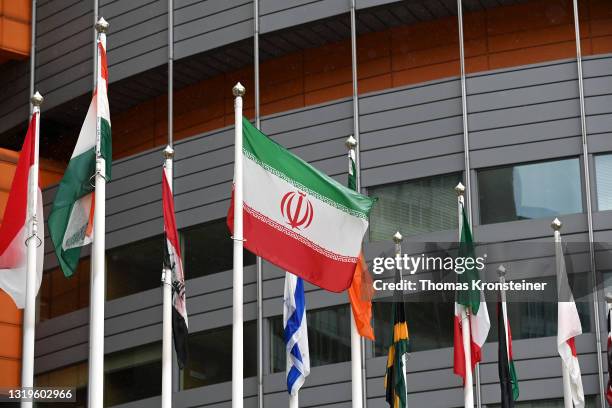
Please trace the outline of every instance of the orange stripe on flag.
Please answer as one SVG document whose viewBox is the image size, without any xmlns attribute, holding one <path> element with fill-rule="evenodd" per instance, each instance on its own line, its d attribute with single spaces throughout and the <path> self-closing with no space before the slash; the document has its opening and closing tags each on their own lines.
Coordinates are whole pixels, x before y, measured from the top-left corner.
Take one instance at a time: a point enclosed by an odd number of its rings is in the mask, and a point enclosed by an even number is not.
<svg viewBox="0 0 612 408">
<path fill-rule="evenodd" d="M 90 208 L 89 219 L 86 230 L 86 234 L 87 238 L 92 236 L 94 217 L 95 207 L 95 193 L 90 193 L 92 194 L 92 198 Z"/>
<path fill-rule="evenodd" d="M 371 323 L 372 317 L 372 301 L 373 293 L 372 280 L 368 270 L 362 253 L 360 253 L 357 263 L 352 282 L 348 292 L 353 314 L 358 331 L 361 336 L 371 340 L 375 339 L 373 328 Z"/>
</svg>

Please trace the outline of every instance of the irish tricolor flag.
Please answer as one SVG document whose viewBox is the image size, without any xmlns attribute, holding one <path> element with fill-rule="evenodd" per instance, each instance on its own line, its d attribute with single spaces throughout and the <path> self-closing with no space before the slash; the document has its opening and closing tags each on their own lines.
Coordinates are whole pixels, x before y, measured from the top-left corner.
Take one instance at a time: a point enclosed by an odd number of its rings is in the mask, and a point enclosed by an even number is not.
<svg viewBox="0 0 612 408">
<path fill-rule="evenodd" d="M 96 168 L 96 159 L 98 152 L 105 163 L 104 168 L 106 179 L 110 181 L 112 153 L 110 117 L 107 90 L 108 75 L 106 53 L 106 37 L 105 33 L 100 33 L 98 43 L 98 75 L 96 88 L 74 150 L 67 168 L 59 186 L 48 221 L 51 237 L 59 263 L 64 273 L 68 277 L 73 274 L 77 266 L 80 255 L 81 247 L 88 244 L 92 241 L 95 194 L 93 185 Z"/>
<path fill-rule="evenodd" d="M 339 292 L 350 287 L 361 248 L 361 243 L 368 226 L 368 215 L 375 200 L 349 189 L 292 154 L 251 125 L 248 120 L 243 119 L 244 240 L 244 247 L 281 268 L 298 276 L 309 282 L 327 290 Z M 233 232 L 233 202 L 228 213 L 228 226 Z"/>
<path fill-rule="evenodd" d="M 486 340 L 491 325 L 484 296 L 480 291 L 472 289 L 471 282 L 479 279 L 479 271 L 475 268 L 467 268 L 463 274 L 458 275 L 458 282 L 468 283 L 469 290 L 457 291 L 455 305 L 454 328 L 454 372 L 463 378 L 465 383 L 467 369 L 473 370 L 474 366 L 481 361 L 481 350 Z M 472 234 L 465 210 L 462 205 L 460 228 L 460 236 L 459 257 L 475 257 Z M 471 367 L 467 368 L 463 344 L 462 321 L 461 316 L 464 311 L 469 315 L 471 350 Z"/>
<path fill-rule="evenodd" d="M 34 196 L 37 197 L 38 236 L 44 236 L 42 215 L 43 217 L 42 198 L 40 187 L 31 185 L 31 179 L 38 170 L 36 161 L 37 123 L 39 113 L 36 110 L 32 116 L 13 179 L 10 193 L 5 210 L 2 224 L 0 228 L 0 288 L 10 295 L 18 308 L 24 309 L 26 301 L 26 284 L 27 252 L 26 241 L 30 235 L 29 224 L 32 214 Z M 37 249 L 36 282 L 36 294 L 41 284 L 44 252 L 42 244 Z"/>
</svg>

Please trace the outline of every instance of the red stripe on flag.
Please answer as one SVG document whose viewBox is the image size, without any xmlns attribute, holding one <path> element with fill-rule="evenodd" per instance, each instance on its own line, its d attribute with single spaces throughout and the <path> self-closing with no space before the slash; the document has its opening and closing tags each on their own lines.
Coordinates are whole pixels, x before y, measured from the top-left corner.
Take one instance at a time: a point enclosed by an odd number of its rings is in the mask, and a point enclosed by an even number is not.
<svg viewBox="0 0 612 408">
<path fill-rule="evenodd" d="M 98 42 L 98 46 L 100 54 L 101 76 L 106 82 L 106 85 L 108 89 L 108 76 L 107 59 L 106 52 L 101 42 Z"/>
<path fill-rule="evenodd" d="M 35 144 L 36 115 L 32 115 L 12 182 L 11 189 L 5 210 L 2 225 L 0 228 L 0 255 L 8 255 L 4 253 L 7 249 L 15 237 L 25 225 L 27 213 L 28 185 L 30 167 L 34 164 Z M 0 265 L 0 267 L 10 267 L 13 265 Z M 10 259 L 12 256 L 7 256 L 6 260 Z"/>
<path fill-rule="evenodd" d="M 576 347 L 575 346 L 575 338 L 573 337 L 569 339 L 568 338 L 567 343 L 571 350 L 573 356 L 576 357 L 577 357 Z"/>
<path fill-rule="evenodd" d="M 177 234 L 173 196 L 167 177 L 165 169 L 163 171 L 162 194 L 163 208 L 164 224 L 164 228 L 167 238 L 170 242 L 179 258 L 181 257 L 179 242 Z"/>
<path fill-rule="evenodd" d="M 351 284 L 357 262 L 348 262 L 340 260 L 335 260 L 315 250 L 305 243 L 286 234 L 255 216 L 249 211 L 243 210 L 244 247 L 282 269 L 301 277 L 305 280 L 321 288 L 334 292 L 341 292 L 347 289 Z M 228 227 L 233 235 L 233 194 L 227 219 Z"/>
<path fill-rule="evenodd" d="M 463 338 L 461 325 L 460 321 L 461 317 L 456 315 L 454 317 L 454 373 L 462 377 L 465 384 L 466 372 L 465 359 L 465 355 L 463 345 Z"/>
</svg>

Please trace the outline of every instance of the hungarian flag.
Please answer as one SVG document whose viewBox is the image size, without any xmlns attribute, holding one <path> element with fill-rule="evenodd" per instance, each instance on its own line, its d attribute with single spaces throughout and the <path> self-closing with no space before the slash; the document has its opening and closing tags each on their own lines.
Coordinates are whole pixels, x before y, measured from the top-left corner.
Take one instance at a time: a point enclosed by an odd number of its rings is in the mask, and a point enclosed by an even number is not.
<svg viewBox="0 0 612 408">
<path fill-rule="evenodd" d="M 608 370 L 608 381 L 606 393 L 606 400 L 608 404 L 612 406 L 612 326 L 611 322 L 612 316 L 611 312 L 610 303 L 608 303 L 608 309 L 607 324 L 608 328 L 607 345 Z"/>
<path fill-rule="evenodd" d="M 338 292 L 346 290 L 351 284 L 361 249 L 362 240 L 368 226 L 368 217 L 374 200 L 349 189 L 313 167 L 270 139 L 243 118 L 243 189 L 244 205 L 243 209 L 244 245 L 247 249 L 283 269 L 298 276 L 311 283 L 329 291 Z M 227 222 L 233 234 L 233 199 L 229 209 Z"/>
<path fill-rule="evenodd" d="M 181 369 L 185 366 L 187 354 L 188 322 L 186 307 L 186 300 L 184 274 L 177 230 L 176 226 L 173 195 L 169 179 L 168 170 L 164 167 L 162 178 L 162 193 L 164 224 L 164 229 L 166 241 L 164 248 L 164 270 L 171 271 L 172 289 L 172 300 L 173 304 L 172 315 L 172 325 L 175 348 L 177 355 L 178 364 Z"/>
<path fill-rule="evenodd" d="M 372 304 L 373 292 L 372 279 L 370 275 L 362 252 L 360 252 L 359 258 L 351 285 L 348 291 L 349 298 L 358 333 L 362 336 L 374 341 L 375 340 L 374 331 L 371 323 L 372 317 Z M 348 188 L 357 191 L 356 174 L 355 149 L 349 149 L 349 156 Z"/>
<path fill-rule="evenodd" d="M 24 309 L 26 300 L 26 285 L 27 251 L 26 241 L 31 234 L 29 226 L 32 215 L 33 203 L 36 198 L 36 213 L 38 220 L 38 237 L 44 237 L 42 196 L 40 186 L 30 186 L 30 181 L 38 170 L 38 166 L 36 162 L 37 124 L 39 114 L 36 110 L 32 116 L 19 158 L 11 186 L 9 197 L 6 205 L 2 224 L 0 228 L 0 286 L 13 300 L 18 308 Z M 42 276 L 44 253 L 44 247 L 42 243 L 37 247 L 36 284 L 36 294 L 40 287 Z"/>
<path fill-rule="evenodd" d="M 462 323 L 461 314 L 465 311 L 469 316 L 471 347 L 471 365 L 469 369 L 473 370 L 476 364 L 481 361 L 481 350 L 486 340 L 491 326 L 486 303 L 482 291 L 472 289 L 472 282 L 480 279 L 478 270 L 474 267 L 466 269 L 463 274 L 458 274 L 458 282 L 467 283 L 469 290 L 457 291 L 455 305 L 454 328 L 454 373 L 462 377 L 465 384 L 466 374 L 466 364 L 463 344 Z M 475 254 L 472 235 L 465 209 L 462 205 L 460 229 L 459 257 L 470 257 L 475 258 Z"/>
<path fill-rule="evenodd" d="M 577 408 L 584 408 L 585 404 L 585 400 L 581 377 L 581 373 L 575 345 L 575 337 L 583 333 L 578 313 L 569 284 L 566 270 L 561 240 L 560 237 L 555 242 L 556 266 L 557 275 L 558 303 L 558 331 L 557 338 L 558 352 L 562 359 L 562 364 L 569 374 L 570 384 L 570 389 L 574 406 Z"/>
<path fill-rule="evenodd" d="M 498 316 L 498 368 L 501 391 L 501 408 L 514 408 L 514 402 L 519 398 L 519 392 L 518 381 L 514 364 L 512 350 L 512 340 L 511 331 L 507 315 L 507 306 L 505 301 L 500 301 L 497 308 Z"/>
<path fill-rule="evenodd" d="M 69 163 L 59 186 L 48 221 L 51 237 L 59 263 L 66 277 L 70 277 L 75 271 L 80 257 L 81 247 L 91 243 L 93 232 L 93 222 L 95 198 L 94 185 L 93 187 L 96 169 L 97 143 L 98 136 L 100 141 L 100 149 L 99 153 L 105 162 L 105 178 L 110 181 L 111 173 L 112 150 L 111 137 L 111 126 L 107 93 L 108 74 L 106 52 L 106 37 L 105 33 L 100 33 L 98 41 L 98 57 L 99 64 L 97 83 L 87 114 Z"/>
<path fill-rule="evenodd" d="M 393 324 L 393 338 L 392 343 L 389 347 L 385 377 L 386 400 L 391 408 L 407 408 L 407 403 L 406 397 L 407 392 L 405 358 L 409 345 L 409 335 L 406 317 L 405 306 L 400 291 L 395 291 L 392 308 Z M 396 270 L 395 282 L 399 282 L 399 271 Z"/>
</svg>

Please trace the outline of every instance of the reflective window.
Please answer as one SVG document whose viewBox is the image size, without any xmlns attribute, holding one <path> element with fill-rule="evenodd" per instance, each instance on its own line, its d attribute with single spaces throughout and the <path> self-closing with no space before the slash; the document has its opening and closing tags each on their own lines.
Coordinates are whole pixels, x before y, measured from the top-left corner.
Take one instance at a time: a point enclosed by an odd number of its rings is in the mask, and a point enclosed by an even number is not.
<svg viewBox="0 0 612 408">
<path fill-rule="evenodd" d="M 231 381 L 232 377 L 232 326 L 225 327 L 189 334 L 188 343 L 188 354 L 187 365 L 181 372 L 181 389 L 189 389 L 224 382 Z M 257 328 L 256 321 L 245 322 L 243 329 L 244 359 L 244 377 L 252 377 L 257 375 Z"/>
<path fill-rule="evenodd" d="M 455 173 L 368 188 L 368 195 L 378 198 L 378 202 L 374 205 L 370 217 L 370 241 L 388 241 L 397 230 L 401 231 L 405 235 L 411 235 L 457 228 L 457 200 L 454 188 L 461 180 L 461 173 Z"/>
<path fill-rule="evenodd" d="M 350 360 L 350 312 L 348 304 L 336 307 L 313 310 L 307 310 L 307 324 L 311 367 L 343 362 Z M 283 338 L 284 329 L 282 316 L 270 319 L 271 331 L 271 364 L 272 372 L 281 372 L 286 370 L 286 350 Z"/>
<path fill-rule="evenodd" d="M 230 233 L 225 219 L 220 219 L 181 231 L 184 242 L 184 257 L 186 278 L 189 279 L 224 271 L 231 270 L 233 266 L 233 242 L 230 237 Z M 245 250 L 244 255 L 244 265 L 251 265 L 255 263 L 255 256 L 249 252 Z"/>
<path fill-rule="evenodd" d="M 160 287 L 161 274 L 163 259 L 163 235 L 140 241 L 135 242 L 106 251 L 107 285 L 107 292 L 106 299 L 110 300 L 155 288 Z"/>
<path fill-rule="evenodd" d="M 612 210 L 612 154 L 607 154 L 605 155 L 601 155 L 595 156 L 596 176 L 596 188 L 597 194 L 598 210 L 602 211 L 607 210 Z"/>
<path fill-rule="evenodd" d="M 527 219 L 548 218 L 560 215 L 578 213 L 582 212 L 581 176 L 579 159 L 569 159 L 495 168 L 478 171 L 478 187 L 480 207 L 480 219 L 482 224 L 494 223 Z"/>
<path fill-rule="evenodd" d="M 75 273 L 71 278 L 66 278 L 59 267 L 44 272 L 39 295 L 40 302 L 39 315 L 40 321 L 42 321 L 72 312 L 89 306 L 90 284 L 90 258 L 88 257 L 80 260 Z"/>
<path fill-rule="evenodd" d="M 71 388 L 76 390 L 76 402 L 68 404 L 64 402 L 37 403 L 36 406 L 48 408 L 65 408 L 67 405 L 75 408 L 85 408 L 87 404 L 87 392 L 88 370 L 87 363 L 80 363 L 41 374 L 36 375 L 34 381 L 35 386 L 40 387 L 62 387 Z"/>
<path fill-rule="evenodd" d="M 110 354 L 105 356 L 104 398 L 106 407 L 160 395 L 161 389 L 161 357 L 162 351 L 161 342 L 157 342 Z"/>
</svg>

